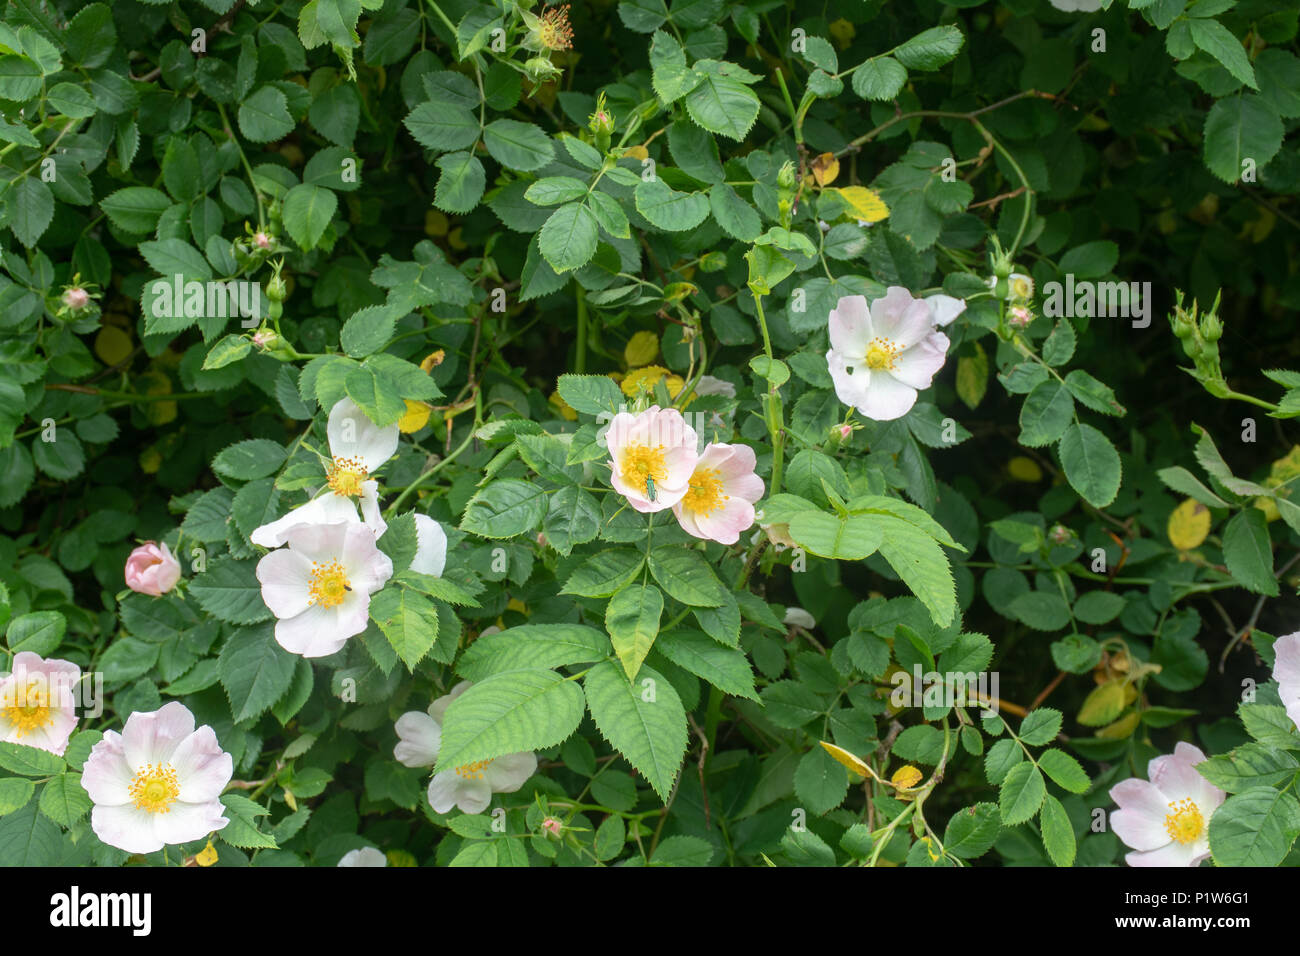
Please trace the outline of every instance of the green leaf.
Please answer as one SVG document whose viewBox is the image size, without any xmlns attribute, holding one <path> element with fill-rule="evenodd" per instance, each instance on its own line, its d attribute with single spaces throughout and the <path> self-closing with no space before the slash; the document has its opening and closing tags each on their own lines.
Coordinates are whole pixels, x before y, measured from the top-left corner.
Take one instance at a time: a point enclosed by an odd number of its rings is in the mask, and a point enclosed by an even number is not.
<svg viewBox="0 0 1300 956">
<path fill-rule="evenodd" d="M 673 190 L 661 180 L 639 181 L 634 194 L 637 211 L 655 226 L 670 232 L 681 232 L 695 228 L 708 217 L 710 209 L 709 200 L 704 193 L 686 193 Z"/>
<path fill-rule="evenodd" d="M 1221 866 L 1275 867 L 1281 864 L 1300 833 L 1300 804 L 1292 794 L 1269 787 L 1255 787 L 1228 797 L 1209 819 L 1209 845 L 1215 864 Z"/>
<path fill-rule="evenodd" d="M 478 119 L 469 110 L 440 100 L 420 104 L 406 116 L 404 124 L 416 141 L 428 149 L 441 152 L 467 149 L 477 141 L 481 129 Z"/>
<path fill-rule="evenodd" d="M 19 615 L 11 620 L 6 631 L 6 641 L 11 652 L 15 654 L 25 651 L 36 653 L 44 657 L 50 654 L 58 648 L 66 631 L 66 619 L 62 613 L 55 611 L 37 611 Z"/>
<path fill-rule="evenodd" d="M 685 95 L 688 114 L 698 125 L 711 132 L 739 141 L 745 138 L 758 115 L 760 104 L 758 96 L 742 82 L 728 75 L 713 73 L 702 73 L 697 69 L 698 83 Z"/>
<path fill-rule="evenodd" d="M 943 839 L 944 848 L 950 855 L 963 859 L 972 859 L 980 856 L 992 846 L 1001 830 L 1001 824 L 997 806 L 992 803 L 978 803 L 954 813 L 946 826 Z"/>
<path fill-rule="evenodd" d="M 879 521 L 886 522 L 882 527 L 882 540 L 878 550 L 912 592 L 925 606 L 936 624 L 945 627 L 953 621 L 957 612 L 955 584 L 946 554 L 934 539 L 908 522 L 896 518 L 880 516 Z"/>
<path fill-rule="evenodd" d="M 649 570 L 655 580 L 669 596 L 686 605 L 693 607 L 719 607 L 725 602 L 726 592 L 723 586 L 700 552 L 683 548 L 679 545 L 670 545 L 654 548 L 649 554 Z"/>
<path fill-rule="evenodd" d="M 893 51 L 893 56 L 907 68 L 928 71 L 937 70 L 955 57 L 964 43 L 964 36 L 957 27 L 949 25 L 930 28 L 908 40 Z"/>
<path fill-rule="evenodd" d="M 0 818 L 0 860 L 4 860 L 6 865 L 11 867 L 54 866 L 63 858 L 65 840 L 58 826 L 38 811 L 37 804 L 29 802 L 25 807 Z"/>
<path fill-rule="evenodd" d="M 264 477 L 274 473 L 283 465 L 286 455 L 285 449 L 278 443 L 267 439 L 248 439 L 226 447 L 213 459 L 212 468 L 220 474 L 238 480 L 249 480 Z"/>
<path fill-rule="evenodd" d="M 1072 793 L 1081 794 L 1086 792 L 1091 784 L 1090 779 L 1076 759 L 1060 750 L 1050 749 L 1043 752 L 1038 759 L 1040 769 L 1059 786 Z"/>
<path fill-rule="evenodd" d="M 480 681 L 498 672 L 522 669 L 547 669 L 602 660 L 613 652 L 608 636 L 601 631 L 584 625 L 563 623 L 556 624 L 522 625 L 479 637 L 466 650 L 457 664 L 457 672 L 468 680 Z"/>
<path fill-rule="evenodd" d="M 192 577 L 189 592 L 196 598 L 203 609 L 220 620 L 233 624 L 244 625 L 264 621 L 273 616 L 262 600 L 260 585 L 255 576 L 254 565 L 252 561 L 238 561 L 227 555 L 222 555 L 211 562 L 207 570 Z"/>
<path fill-rule="evenodd" d="M 37 176 L 29 175 L 18 180 L 4 195 L 7 223 L 17 237 L 27 248 L 32 248 L 48 228 L 53 218 L 55 203 L 50 187 Z"/>
<path fill-rule="evenodd" d="M 1255 593 L 1276 597 L 1279 593 L 1278 581 L 1274 575 L 1274 562 L 1267 521 L 1262 511 L 1256 508 L 1244 508 L 1229 521 L 1223 533 L 1223 553 L 1227 568 L 1237 582 Z"/>
<path fill-rule="evenodd" d="M 540 750 L 560 744 L 576 730 L 583 716 L 585 701 L 582 689 L 576 681 L 568 680 L 551 670 L 521 669 L 497 673 L 475 684 L 454 700 L 445 713 L 436 773 L 456 767 L 513 753 Z"/>
<path fill-rule="evenodd" d="M 1205 18 L 1191 18 L 1188 22 L 1191 37 L 1196 46 L 1207 53 L 1216 60 L 1235 78 L 1253 89 L 1258 89 L 1254 70 L 1242 44 L 1230 30 L 1217 20 Z"/>
<path fill-rule="evenodd" d="M 663 607 L 663 595 L 658 588 L 632 583 L 612 597 L 606 611 L 605 622 L 615 650 L 630 680 L 635 677 L 658 634 Z"/>
<path fill-rule="evenodd" d="M 654 645 L 656 651 L 672 662 L 728 694 L 757 701 L 752 670 L 747 657 L 742 651 L 725 647 L 702 632 L 677 630 L 661 634 Z"/>
<path fill-rule="evenodd" d="M 389 586 L 382 589 L 371 598 L 370 615 L 388 640 L 393 649 L 410 671 L 414 672 L 416 666 L 434 646 L 439 636 L 438 612 L 436 606 L 424 595 L 409 588 Z"/>
<path fill-rule="evenodd" d="M 1013 826 L 1027 821 L 1038 813 L 1046 795 L 1045 781 L 1038 768 L 1031 762 L 1025 761 L 1016 764 L 1007 774 L 1001 785 L 999 800 L 999 804 L 1003 825 Z"/>
<path fill-rule="evenodd" d="M 368 306 L 353 313 L 344 325 L 340 333 L 340 343 L 347 354 L 355 358 L 363 358 L 382 349 L 394 333 L 396 322 L 400 316 L 395 311 L 387 306 Z"/>
<path fill-rule="evenodd" d="M 1120 485 L 1122 470 L 1119 454 L 1111 443 L 1100 431 L 1087 424 L 1074 424 L 1067 429 L 1059 444 L 1059 454 L 1066 477 L 1070 484 L 1084 499 L 1097 508 L 1105 507 L 1115 499 Z"/>
<path fill-rule="evenodd" d="M 539 234 L 539 248 L 553 270 L 561 274 L 577 269 L 589 262 L 596 252 L 598 233 L 598 221 L 586 204 L 578 202 L 569 202 L 554 211 L 543 226 Z"/>
<path fill-rule="evenodd" d="M 1034 746 L 1042 746 L 1048 744 L 1060 733 L 1063 717 L 1061 712 L 1052 708 L 1041 707 L 1029 712 L 1022 722 L 1019 733 L 1022 740 L 1027 744 Z"/>
<path fill-rule="evenodd" d="M 908 77 L 906 68 L 891 56 L 879 56 L 865 62 L 855 70 L 852 76 L 852 86 L 855 93 L 864 99 L 876 101 L 888 101 L 897 97 Z"/>
<path fill-rule="evenodd" d="M 249 140 L 256 143 L 263 143 L 281 139 L 294 130 L 295 122 L 288 109 L 288 100 L 282 91 L 271 85 L 264 85 L 241 103 L 238 112 L 238 120 L 241 132 Z"/>
<path fill-rule="evenodd" d="M 40 796 L 39 807 L 43 814 L 61 826 L 67 828 L 76 823 L 91 807 L 91 800 L 81 784 L 81 773 L 61 773 L 49 780 L 45 785 Z"/>
<path fill-rule="evenodd" d="M 337 196 L 331 189 L 315 185 L 301 184 L 291 188 L 285 196 L 283 207 L 283 218 L 285 227 L 289 234 L 303 250 L 309 251 L 317 246 L 337 209 Z"/>
<path fill-rule="evenodd" d="M 663 800 L 667 801 L 682 762 L 688 741 L 686 715 L 681 701 L 671 683 L 649 667 L 642 667 L 637 683 L 631 683 L 613 662 L 602 662 L 591 669 L 583 680 L 593 720 L 604 738 L 624 756 L 647 780 Z"/>
<path fill-rule="evenodd" d="M 557 390 L 566 403 L 580 414 L 597 415 L 607 412 L 612 414 L 617 412 L 626 401 L 618 385 L 606 376 L 600 375 L 563 374 L 557 379 Z"/>
<path fill-rule="evenodd" d="M 1240 179 L 1246 169 L 1263 167 L 1280 149 L 1284 135 L 1284 127 L 1275 109 L 1258 94 L 1241 94 L 1218 100 L 1207 113 L 1203 134 L 1205 164 L 1214 175 L 1225 182 L 1232 183 Z"/>
<path fill-rule="evenodd" d="M 469 150 L 444 154 L 436 161 L 440 174 L 435 192 L 434 205 L 443 212 L 461 214 L 470 213 L 477 205 L 483 194 L 486 183 L 486 174 L 481 162 Z"/>
<path fill-rule="evenodd" d="M 1048 856 L 1058 867 L 1068 867 L 1073 864 L 1077 847 L 1072 825 L 1062 804 L 1055 796 L 1047 795 L 1044 800 L 1040 817 L 1041 833 Z"/>
<path fill-rule="evenodd" d="M 272 706 L 288 689 L 294 674 L 296 658 L 282 649 L 274 639 L 271 625 L 237 630 L 223 646 L 218 659 L 218 674 L 231 706 L 232 719 L 237 723 L 255 718 Z"/>
<path fill-rule="evenodd" d="M 1030 447 L 1039 447 L 1050 444 L 1060 439 L 1074 418 L 1074 402 L 1068 390 L 1055 380 L 1047 380 L 1035 387 L 1025 399 L 1019 418 L 1021 430 L 1018 443 Z"/>
<path fill-rule="evenodd" d="M 522 171 L 537 170 L 554 160 L 554 147 L 550 138 L 536 125 L 509 119 L 499 119 L 489 124 L 484 130 L 484 143 L 489 153 L 505 167 Z"/>
<path fill-rule="evenodd" d="M 547 508 L 546 490 L 536 484 L 518 479 L 500 479 L 490 482 L 468 501 L 460 526 L 462 530 L 487 538 L 499 539 L 510 538 L 534 529 L 542 520 Z"/>
<path fill-rule="evenodd" d="M 820 816 L 840 805 L 846 796 L 849 788 L 849 776 L 847 770 L 821 746 L 815 746 L 800 758 L 794 773 L 795 796 L 803 807 L 813 815 Z"/>
<path fill-rule="evenodd" d="M 0 742 L 0 767 L 13 773 L 29 777 L 45 777 L 61 773 L 67 768 L 63 758 L 42 749 L 14 743 Z"/>
</svg>

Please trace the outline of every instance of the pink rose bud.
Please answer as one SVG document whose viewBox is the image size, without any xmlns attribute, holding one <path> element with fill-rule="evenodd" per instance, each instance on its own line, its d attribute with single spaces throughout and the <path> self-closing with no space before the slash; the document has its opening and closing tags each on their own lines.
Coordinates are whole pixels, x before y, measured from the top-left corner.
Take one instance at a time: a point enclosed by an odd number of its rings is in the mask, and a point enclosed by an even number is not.
<svg viewBox="0 0 1300 956">
<path fill-rule="evenodd" d="M 1049 532 L 1049 536 L 1052 541 L 1059 545 L 1068 543 L 1072 537 L 1072 533 L 1070 529 L 1063 525 L 1058 523 L 1051 528 Z"/>
<path fill-rule="evenodd" d="M 1016 328 L 1024 328 L 1029 325 L 1033 317 L 1029 309 L 1017 306 L 1011 309 L 1009 323 Z"/>
<path fill-rule="evenodd" d="M 181 566 L 165 543 L 160 545 L 152 541 L 146 541 L 132 551 L 127 560 L 124 571 L 125 582 L 129 588 L 136 592 L 156 597 L 160 596 L 173 588 L 181 576 Z"/>
<path fill-rule="evenodd" d="M 254 236 L 254 243 L 261 249 L 266 250 L 271 248 L 272 240 L 268 234 L 259 230 Z"/>
<path fill-rule="evenodd" d="M 853 431 L 852 426 L 846 423 L 839 424 L 840 435 L 842 439 L 846 439 L 850 437 Z"/>
<path fill-rule="evenodd" d="M 63 294 L 62 298 L 63 304 L 74 310 L 78 310 L 84 308 L 87 304 L 89 300 L 89 295 L 87 291 L 79 287 L 68 288 Z"/>
<path fill-rule="evenodd" d="M 543 821 L 541 825 L 542 830 L 548 835 L 555 838 L 560 837 L 563 827 L 561 821 L 553 817 L 546 817 Z"/>
</svg>

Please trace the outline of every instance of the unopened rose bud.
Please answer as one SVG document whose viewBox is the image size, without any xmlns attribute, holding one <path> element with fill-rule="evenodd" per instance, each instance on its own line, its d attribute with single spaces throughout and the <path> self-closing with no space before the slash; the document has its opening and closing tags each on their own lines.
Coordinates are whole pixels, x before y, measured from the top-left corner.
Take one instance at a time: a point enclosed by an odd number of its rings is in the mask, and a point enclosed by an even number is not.
<svg viewBox="0 0 1300 956">
<path fill-rule="evenodd" d="M 266 349 L 272 348 L 279 342 L 279 337 L 273 329 L 265 326 L 261 327 L 253 334 L 252 339 L 253 344 L 259 348 Z"/>
<path fill-rule="evenodd" d="M 563 823 L 557 818 L 548 816 L 542 821 L 541 828 L 546 835 L 552 838 L 558 839 L 561 835 L 563 830 Z"/>
<path fill-rule="evenodd" d="M 787 191 L 792 190 L 796 184 L 796 177 L 794 164 L 788 160 L 780 169 L 778 175 L 778 186 Z"/>
<path fill-rule="evenodd" d="M 273 240 L 270 235 L 262 231 L 258 231 L 253 238 L 254 243 L 259 249 L 268 250 L 272 247 Z"/>
<path fill-rule="evenodd" d="M 1073 538 L 1073 533 L 1070 529 L 1059 523 L 1052 526 L 1048 534 L 1051 541 L 1059 546 L 1067 543 Z"/>
<path fill-rule="evenodd" d="M 89 301 L 89 294 L 85 289 L 78 287 L 73 287 L 65 290 L 62 297 L 63 304 L 69 308 L 75 310 L 79 310 L 85 307 Z"/>
<path fill-rule="evenodd" d="M 181 566 L 164 542 L 160 545 L 152 541 L 146 541 L 132 551 L 127 560 L 124 570 L 125 583 L 132 590 L 149 596 L 158 597 L 172 589 L 181 577 Z"/>
<path fill-rule="evenodd" d="M 1211 313 L 1202 318 L 1201 331 L 1204 338 L 1211 343 L 1216 342 L 1221 338 L 1223 331 L 1223 325 L 1217 314 Z"/>
<path fill-rule="evenodd" d="M 1008 322 L 1013 328 L 1022 329 L 1028 326 L 1033 321 L 1033 314 L 1031 310 L 1022 306 L 1016 306 L 1009 310 Z"/>
</svg>

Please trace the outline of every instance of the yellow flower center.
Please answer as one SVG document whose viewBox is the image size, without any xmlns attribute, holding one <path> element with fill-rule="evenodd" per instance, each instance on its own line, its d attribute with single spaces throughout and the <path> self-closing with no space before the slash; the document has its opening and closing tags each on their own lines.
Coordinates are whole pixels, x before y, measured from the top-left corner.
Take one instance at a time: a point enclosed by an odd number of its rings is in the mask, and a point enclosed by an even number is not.
<svg viewBox="0 0 1300 956">
<path fill-rule="evenodd" d="M 1033 287 L 1032 282 L 1022 276 L 1011 280 L 1011 293 L 1014 298 L 1023 299 L 1027 299 L 1031 297 L 1033 293 Z"/>
<path fill-rule="evenodd" d="M 699 468 L 693 473 L 688 490 L 681 503 L 685 509 L 706 517 L 722 506 L 724 502 L 729 500 L 729 495 L 725 494 L 717 469 Z"/>
<path fill-rule="evenodd" d="M 877 337 L 872 339 L 868 346 L 865 357 L 865 362 L 868 368 L 874 370 L 893 370 L 896 366 L 896 359 L 901 349 L 888 338 Z"/>
<path fill-rule="evenodd" d="M 1165 818 L 1165 828 L 1171 839 L 1183 846 L 1194 842 L 1205 832 L 1205 822 L 1202 814 L 1196 803 L 1189 798 L 1167 804 L 1171 811 Z"/>
<path fill-rule="evenodd" d="M 538 30 L 538 37 L 542 45 L 551 50 L 563 50 L 571 48 L 572 30 L 568 17 L 569 4 L 548 9 L 542 13 L 540 26 Z"/>
<path fill-rule="evenodd" d="M 663 446 L 649 446 L 638 444 L 631 444 L 623 450 L 620 467 L 626 481 L 635 487 L 646 488 L 648 481 L 661 482 L 667 477 L 667 465 Z"/>
<path fill-rule="evenodd" d="M 136 807 L 150 813 L 167 813 L 178 796 L 180 788 L 175 771 L 170 764 L 164 765 L 155 765 L 145 764 L 137 771 L 128 788 L 128 792 L 133 799 Z"/>
<path fill-rule="evenodd" d="M 345 570 L 336 559 L 324 564 L 313 563 L 309 581 L 310 604 L 330 608 L 341 604 L 351 589 Z"/>
<path fill-rule="evenodd" d="M 455 773 L 459 776 L 466 779 L 482 779 L 486 768 L 493 763 L 495 758 L 480 761 L 465 765 L 462 765 L 455 768 Z"/>
<path fill-rule="evenodd" d="M 362 461 L 355 458 L 335 457 L 327 470 L 327 478 L 329 486 L 336 495 L 348 497 L 359 497 L 362 492 L 362 483 L 368 476 L 368 472 Z"/>
<path fill-rule="evenodd" d="M 32 681 L 24 691 L 19 691 L 16 687 L 13 696 L 5 700 L 4 716 L 20 738 L 43 727 L 52 725 L 54 720 L 49 703 L 48 696 L 38 681 Z"/>
</svg>

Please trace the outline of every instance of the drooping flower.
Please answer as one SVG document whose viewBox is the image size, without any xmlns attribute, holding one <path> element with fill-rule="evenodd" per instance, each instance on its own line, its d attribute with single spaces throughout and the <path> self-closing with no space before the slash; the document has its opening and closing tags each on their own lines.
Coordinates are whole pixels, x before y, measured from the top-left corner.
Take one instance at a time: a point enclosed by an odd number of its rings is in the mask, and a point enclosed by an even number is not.
<svg viewBox="0 0 1300 956">
<path fill-rule="evenodd" d="M 347 852 L 336 865 L 340 867 L 386 867 L 388 863 L 386 856 L 380 851 L 372 847 L 363 847 Z"/>
<path fill-rule="evenodd" d="M 428 787 L 428 801 L 436 813 L 447 813 L 456 806 L 469 815 L 480 813 L 488 807 L 493 793 L 509 793 L 517 791 L 537 769 L 536 754 L 521 752 L 444 770 L 434 775 Z M 394 749 L 394 758 L 407 767 L 430 767 L 436 764 L 441 742 L 441 728 L 447 707 L 472 685 L 463 680 L 447 694 L 434 700 L 426 712 L 413 711 L 403 714 L 395 724 L 399 739 Z"/>
<path fill-rule="evenodd" d="M 685 494 L 672 509 L 681 527 L 692 536 L 729 545 L 737 542 L 741 533 L 751 527 L 755 520 L 754 504 L 764 493 L 764 482 L 755 474 L 756 458 L 754 450 L 748 446 L 711 442 L 697 460 Z"/>
<path fill-rule="evenodd" d="M 285 650 L 309 658 L 327 656 L 341 649 L 349 637 L 366 630 L 370 598 L 393 574 L 392 560 L 377 548 L 374 533 L 356 520 L 326 524 L 294 525 L 285 535 L 288 547 L 272 551 L 259 561 L 256 572 L 264 602 L 276 617 L 275 638 Z"/>
<path fill-rule="evenodd" d="M 60 659 L 44 659 L 34 652 L 22 651 L 14 655 L 12 672 L 0 678 L 0 740 L 42 749 L 63 756 L 69 737 L 77 723 L 75 686 L 81 678 L 80 668 L 76 664 Z"/>
<path fill-rule="evenodd" d="M 697 460 L 697 435 L 676 409 L 662 409 L 656 405 L 636 415 L 622 411 L 612 419 L 605 434 L 606 446 L 610 453 L 611 479 L 614 488 L 626 497 L 633 508 L 642 513 L 653 513 L 672 507 L 686 495 Z"/>
<path fill-rule="evenodd" d="M 870 304 L 860 295 L 842 297 L 828 317 L 831 347 L 826 356 L 837 396 L 869 418 L 882 421 L 896 419 L 906 414 L 915 403 L 918 390 L 930 387 L 934 374 L 944 365 L 949 339 L 935 328 L 935 307 L 925 300 L 915 298 L 905 288 L 894 286 Z M 938 304 L 946 316 L 952 309 L 947 303 Z"/>
<path fill-rule="evenodd" d="M 1208 828 L 1211 817 L 1227 795 L 1197 772 L 1196 765 L 1207 760 L 1206 755 L 1194 745 L 1180 741 L 1173 754 L 1156 757 L 1148 765 L 1148 782 L 1133 777 L 1111 787 L 1110 795 L 1119 808 L 1110 815 L 1111 830 L 1132 850 L 1124 859 L 1133 867 L 1167 866 L 1196 866 L 1209 856 Z"/>
<path fill-rule="evenodd" d="M 255 529 L 249 538 L 253 543 L 269 548 L 277 548 L 284 544 L 290 529 L 299 524 L 323 524 L 358 520 L 355 499 L 359 502 L 362 517 L 376 537 L 387 528 L 379 509 L 377 494 L 378 482 L 370 477 L 397 449 L 400 431 L 397 424 L 383 427 L 376 426 L 352 399 L 343 398 L 331 408 L 326 431 L 332 460 L 327 467 L 328 486 L 321 494 L 275 521 Z"/>
<path fill-rule="evenodd" d="M 446 534 L 439 522 L 426 515 L 416 514 L 417 549 L 409 570 L 439 578 L 445 569 L 448 542 Z"/>
<path fill-rule="evenodd" d="M 1274 644 L 1275 661 L 1273 675 L 1279 686 L 1279 693 L 1288 717 L 1300 728 L 1300 631 L 1278 638 Z"/>
<path fill-rule="evenodd" d="M 134 549 L 128 557 L 124 569 L 125 584 L 132 590 L 150 596 L 157 597 L 171 590 L 181 577 L 181 566 L 166 544 L 147 540 Z"/>
<path fill-rule="evenodd" d="M 131 853 L 155 852 L 167 844 L 182 844 L 202 838 L 228 824 L 219 796 L 231 779 L 233 768 L 232 757 L 221 749 L 212 727 L 205 725 L 195 729 L 194 715 L 182 704 L 174 701 L 153 712 L 136 712 L 129 716 L 121 733 L 109 731 L 94 745 L 83 769 L 82 784 L 94 804 L 91 816 L 92 829 L 102 842 Z"/>
</svg>

